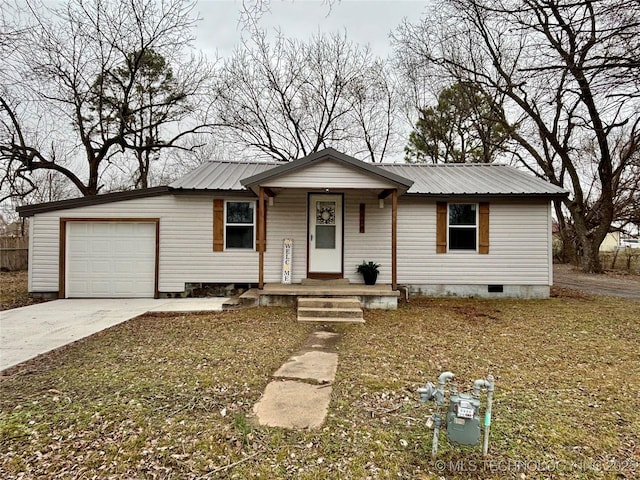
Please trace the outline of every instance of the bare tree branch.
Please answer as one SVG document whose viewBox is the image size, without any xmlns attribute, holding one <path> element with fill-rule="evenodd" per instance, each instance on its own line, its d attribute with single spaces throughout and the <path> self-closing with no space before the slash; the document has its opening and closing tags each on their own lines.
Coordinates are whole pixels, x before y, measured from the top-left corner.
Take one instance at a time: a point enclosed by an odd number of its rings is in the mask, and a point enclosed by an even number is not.
<svg viewBox="0 0 640 480">
<path fill-rule="evenodd" d="M 635 125 L 640 114 L 638 65 L 640 57 L 640 3 L 634 0 L 581 0 L 570 2 L 555 0 L 443 0 L 433 7 L 422 23 L 403 23 L 394 36 L 401 64 L 415 77 L 418 71 L 427 79 L 472 82 L 506 99 L 505 111 L 520 127 L 516 139 L 528 155 L 520 157 L 548 180 L 571 191 L 573 195 L 565 202 L 579 245 L 584 271 L 600 271 L 598 248 L 617 216 L 616 198 L 621 195 L 619 178 L 628 178 L 632 171 L 632 155 L 620 155 L 623 144 L 633 151 L 634 143 L 615 142 L 629 125 Z M 634 135 L 632 127 L 625 135 Z"/>
</svg>

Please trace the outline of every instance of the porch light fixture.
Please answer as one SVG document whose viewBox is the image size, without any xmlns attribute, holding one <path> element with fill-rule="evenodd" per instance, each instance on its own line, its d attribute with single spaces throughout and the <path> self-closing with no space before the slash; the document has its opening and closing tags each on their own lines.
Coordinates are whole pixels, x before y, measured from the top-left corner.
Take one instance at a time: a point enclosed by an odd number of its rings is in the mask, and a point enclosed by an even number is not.
<svg viewBox="0 0 640 480">
<path fill-rule="evenodd" d="M 268 204 L 271 208 L 274 204 L 274 198 L 275 197 L 271 196 L 269 197 L 268 198 Z"/>
<path fill-rule="evenodd" d="M 385 204 L 384 205 L 384 200 L 385 199 L 381 198 L 379 200 L 379 208 L 382 209 L 383 209 Z"/>
</svg>

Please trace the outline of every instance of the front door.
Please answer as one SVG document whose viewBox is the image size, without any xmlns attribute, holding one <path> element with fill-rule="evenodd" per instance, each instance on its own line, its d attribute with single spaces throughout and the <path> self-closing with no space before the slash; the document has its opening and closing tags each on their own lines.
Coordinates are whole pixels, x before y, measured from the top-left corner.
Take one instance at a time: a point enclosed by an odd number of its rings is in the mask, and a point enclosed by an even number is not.
<svg viewBox="0 0 640 480">
<path fill-rule="evenodd" d="M 308 216 L 309 220 L 308 255 L 308 271 L 309 277 L 342 277 L 343 271 L 343 212 L 342 207 L 343 199 L 342 195 L 326 194 L 309 194 L 309 209 Z"/>
</svg>

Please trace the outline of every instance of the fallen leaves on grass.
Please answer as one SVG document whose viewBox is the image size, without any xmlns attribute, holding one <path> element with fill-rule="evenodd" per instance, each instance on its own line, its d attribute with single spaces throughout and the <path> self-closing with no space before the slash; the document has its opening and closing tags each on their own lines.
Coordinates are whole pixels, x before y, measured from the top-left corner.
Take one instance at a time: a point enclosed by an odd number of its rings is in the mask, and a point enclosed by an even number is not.
<svg viewBox="0 0 640 480">
<path fill-rule="evenodd" d="M 43 302 L 46 299 L 34 298 L 29 296 L 27 286 L 27 271 L 13 271 L 11 272 L 0 272 L 0 311 Z"/>
<path fill-rule="evenodd" d="M 396 311 L 366 311 L 364 325 L 342 325 L 335 327 L 342 335 L 337 373 L 326 423 L 316 431 L 294 431 L 256 426 L 250 414 L 274 371 L 303 343 L 314 326 L 297 323 L 291 309 L 264 308 L 205 315 L 143 316 L 81 341 L 0 382 L 0 473 L 3 478 L 293 478 L 308 479 L 443 478 L 634 478 L 639 473 L 640 449 L 636 432 L 640 431 L 640 366 L 638 352 L 640 302 L 595 297 L 584 299 L 563 297 L 536 301 L 436 299 L 413 300 Z M 439 454 L 446 468 L 438 469 L 430 457 L 432 432 L 424 425 L 434 406 L 418 402 L 416 388 L 435 379 L 444 370 L 452 370 L 461 389 L 491 373 L 497 378 L 489 459 L 482 460 L 480 447 L 451 446 L 442 433 Z"/>
</svg>

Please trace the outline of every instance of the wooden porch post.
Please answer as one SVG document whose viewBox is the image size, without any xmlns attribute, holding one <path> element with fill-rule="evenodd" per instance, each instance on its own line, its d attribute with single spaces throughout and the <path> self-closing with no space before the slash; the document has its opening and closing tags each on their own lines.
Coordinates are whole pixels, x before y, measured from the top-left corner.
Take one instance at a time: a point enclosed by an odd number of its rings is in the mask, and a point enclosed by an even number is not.
<svg viewBox="0 0 640 480">
<path fill-rule="evenodd" d="M 392 260 L 392 289 L 395 290 L 397 289 L 397 214 L 398 192 L 396 188 L 392 192 Z"/>
<path fill-rule="evenodd" d="M 257 248 L 259 255 L 259 279 L 258 286 L 260 290 L 264 287 L 264 256 L 265 232 L 264 226 L 266 222 L 265 223 L 264 187 L 259 186 L 258 216 Z"/>
</svg>

